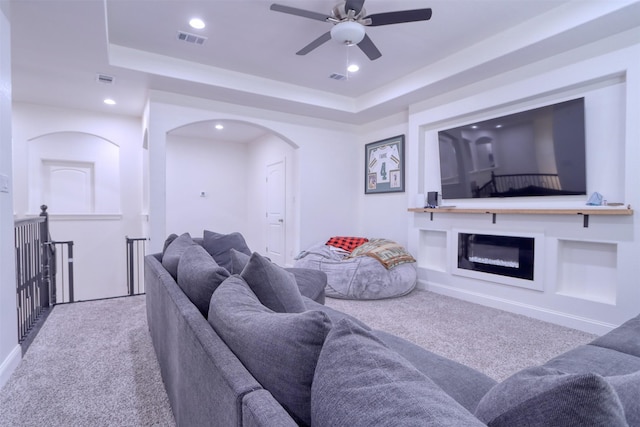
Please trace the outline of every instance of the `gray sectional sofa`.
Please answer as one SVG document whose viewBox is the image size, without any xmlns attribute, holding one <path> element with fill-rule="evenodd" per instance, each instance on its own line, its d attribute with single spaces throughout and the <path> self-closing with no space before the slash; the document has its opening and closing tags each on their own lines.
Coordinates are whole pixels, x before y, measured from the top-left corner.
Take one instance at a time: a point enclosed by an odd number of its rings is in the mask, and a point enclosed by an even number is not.
<svg viewBox="0 0 640 427">
<path fill-rule="evenodd" d="M 358 320 L 323 305 L 325 278 L 317 270 L 286 270 L 249 251 L 241 236 L 207 232 L 197 240 L 186 234 L 169 239 L 163 252 L 145 257 L 145 282 L 149 328 L 175 419 L 178 426 L 483 426 L 640 426 L 640 316 L 586 345 L 580 346 L 537 367 L 528 368 L 499 383 L 471 368 L 437 355 L 396 336 L 372 329 Z"/>
</svg>

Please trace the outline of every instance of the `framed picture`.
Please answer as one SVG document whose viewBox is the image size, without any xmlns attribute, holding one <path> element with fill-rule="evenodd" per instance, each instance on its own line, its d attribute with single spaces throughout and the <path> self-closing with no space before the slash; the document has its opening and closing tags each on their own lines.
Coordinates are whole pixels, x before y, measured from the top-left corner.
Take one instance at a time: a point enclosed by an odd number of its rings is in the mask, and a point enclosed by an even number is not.
<svg viewBox="0 0 640 427">
<path fill-rule="evenodd" d="M 365 145 L 365 194 L 396 192 L 405 192 L 405 178 L 404 151 L 405 139 L 404 135 L 400 135 L 394 137 L 371 143 Z"/>
</svg>

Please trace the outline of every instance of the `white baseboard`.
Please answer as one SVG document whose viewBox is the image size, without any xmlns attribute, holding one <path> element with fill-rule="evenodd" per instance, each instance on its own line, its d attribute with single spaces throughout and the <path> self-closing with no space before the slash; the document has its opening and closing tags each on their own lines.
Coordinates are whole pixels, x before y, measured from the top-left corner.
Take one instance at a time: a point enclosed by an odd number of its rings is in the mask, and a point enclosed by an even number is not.
<svg viewBox="0 0 640 427">
<path fill-rule="evenodd" d="M 541 307 L 474 292 L 436 283 L 428 283 L 419 279 L 417 288 L 426 290 L 482 305 L 526 316 L 567 327 L 598 335 L 604 334 L 619 326 L 562 312 L 551 310 Z"/>
<path fill-rule="evenodd" d="M 2 362 L 0 365 L 0 389 L 4 386 L 9 379 L 11 375 L 20 363 L 22 356 L 22 350 L 20 345 L 16 345 L 14 348 Z"/>
</svg>

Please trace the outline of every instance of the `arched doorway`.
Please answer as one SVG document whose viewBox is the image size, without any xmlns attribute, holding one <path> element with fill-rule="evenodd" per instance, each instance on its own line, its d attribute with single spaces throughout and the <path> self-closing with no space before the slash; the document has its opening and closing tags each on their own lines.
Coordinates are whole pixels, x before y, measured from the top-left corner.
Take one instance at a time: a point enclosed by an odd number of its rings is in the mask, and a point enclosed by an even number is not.
<svg viewBox="0 0 640 427">
<path fill-rule="evenodd" d="M 293 221 L 288 221 L 294 217 L 296 180 L 295 145 L 273 131 L 249 122 L 230 120 L 211 120 L 188 124 L 167 132 L 166 159 L 166 211 L 167 233 L 187 232 L 198 238 L 204 229 L 222 233 L 241 232 L 252 250 L 271 257 L 274 262 L 283 265 L 292 262 L 292 243 L 295 231 Z M 277 217 L 273 215 L 273 207 L 278 207 Z"/>
</svg>

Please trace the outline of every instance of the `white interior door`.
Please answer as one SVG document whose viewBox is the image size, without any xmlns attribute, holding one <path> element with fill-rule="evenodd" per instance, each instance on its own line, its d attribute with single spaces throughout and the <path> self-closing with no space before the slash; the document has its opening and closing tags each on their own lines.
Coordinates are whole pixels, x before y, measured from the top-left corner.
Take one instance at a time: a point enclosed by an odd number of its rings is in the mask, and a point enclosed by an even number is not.
<svg viewBox="0 0 640 427">
<path fill-rule="evenodd" d="M 267 165 L 266 192 L 266 204 L 267 210 L 266 215 L 267 239 L 266 256 L 270 258 L 273 262 L 281 266 L 285 265 L 285 249 L 286 235 L 285 218 L 286 198 L 285 163 L 285 158 L 280 161 Z"/>
</svg>

